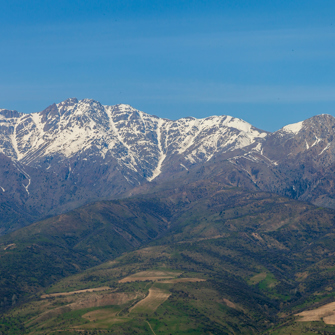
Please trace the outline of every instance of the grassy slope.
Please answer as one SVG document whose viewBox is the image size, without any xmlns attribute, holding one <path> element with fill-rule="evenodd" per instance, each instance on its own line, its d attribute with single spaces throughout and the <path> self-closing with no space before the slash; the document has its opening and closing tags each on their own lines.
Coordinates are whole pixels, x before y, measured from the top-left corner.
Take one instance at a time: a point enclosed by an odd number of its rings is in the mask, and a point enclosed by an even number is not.
<svg viewBox="0 0 335 335">
<path fill-rule="evenodd" d="M 12 311 L 8 316 L 21 320 L 26 326 L 26 334 L 42 334 L 61 329 L 70 331 L 76 327 L 93 333 L 93 329 L 109 330 L 116 334 L 131 333 L 148 333 L 145 322 L 148 321 L 156 333 L 165 334 L 205 333 L 232 334 L 259 334 L 284 321 L 290 321 L 290 316 L 282 321 L 277 313 L 290 313 L 295 306 L 309 298 L 315 299 L 309 292 L 301 292 L 302 296 L 298 296 L 293 288 L 299 285 L 300 281 L 291 281 L 287 287 L 284 276 L 276 277 L 269 268 L 260 265 L 257 257 L 248 257 L 231 253 L 226 237 L 192 242 L 178 243 L 171 245 L 148 247 L 125 255 L 113 262 L 109 262 L 74 276 L 62 280 L 49 288 L 48 293 L 74 290 L 92 287 L 109 286 L 117 292 L 138 293 L 146 293 L 150 288 L 155 287 L 169 292 L 172 296 L 154 311 L 147 309 L 130 313 L 130 308 L 137 300 L 121 305 L 106 305 L 105 307 L 85 308 L 51 317 L 34 324 L 30 322 L 46 311 L 45 305 L 41 305 L 45 300 L 37 299 Z M 202 278 L 204 282 L 167 283 L 146 281 L 142 282 L 118 283 L 119 280 L 132 274 L 149 270 L 176 271 L 176 278 Z M 50 310 L 70 303 L 64 297 L 48 299 Z M 99 316 L 95 321 L 82 317 L 95 310 Z M 236 239 L 233 243 L 241 249 L 243 244 Z M 74 299 L 82 299 L 83 294 L 77 294 Z M 289 326 L 301 329 L 307 325 Z M 241 264 L 234 266 L 234 260 Z M 240 268 L 239 274 L 234 267 Z M 266 272 L 266 276 L 258 275 Z"/>
<path fill-rule="evenodd" d="M 37 253 L 36 260 L 46 259 L 49 269 L 43 272 L 33 259 L 29 260 L 38 270 L 36 289 L 47 286 L 58 278 L 68 275 L 71 271 L 55 274 L 51 273 L 74 263 L 83 268 L 120 254 L 118 247 L 123 251 L 139 246 L 126 239 L 112 251 L 109 247 L 121 239 L 119 233 L 116 240 L 114 225 L 118 221 L 118 227 L 131 226 L 139 243 L 147 243 L 160 233 L 157 229 L 150 238 L 147 222 L 151 222 L 153 227 L 160 223 L 162 237 L 153 241 L 150 248 L 132 252 L 122 257 L 115 263 L 107 263 L 99 267 L 65 279 L 49 288 L 49 293 L 67 291 L 108 285 L 120 292 L 147 292 L 153 283 L 137 283 L 117 284 L 118 280 L 138 271 L 163 268 L 183 272 L 182 276 L 204 278 L 205 282 L 191 283 L 159 284 L 172 295 L 154 313 L 129 314 L 129 306 L 109 306 L 113 309 L 121 308 L 124 319 L 107 323 L 101 320 L 93 323 L 81 317 L 87 310 L 72 312 L 78 315 L 73 319 L 62 321 L 64 329 L 73 327 L 72 322 L 87 328 L 112 328 L 115 332 L 124 333 L 130 330 L 149 333 L 147 320 L 156 333 L 168 334 L 172 328 L 174 334 L 195 333 L 259 333 L 290 322 L 292 314 L 311 304 L 320 304 L 334 298 L 331 287 L 335 270 L 334 248 L 334 211 L 320 208 L 267 193 L 248 192 L 238 189 L 222 187 L 214 183 L 198 183 L 150 195 L 147 199 L 131 199 L 119 202 L 106 202 L 85 207 L 69 214 L 28 227 L 7 237 L 6 243 L 16 242 L 16 248 L 2 253 L 2 269 L 7 270 L 8 276 L 13 275 L 13 265 L 17 266 L 15 275 L 20 275 L 19 261 L 32 255 L 31 250 L 44 244 L 46 237 L 53 242 Z M 39 303 L 38 297 L 35 302 L 14 312 L 16 323 L 18 314 L 26 321 L 34 317 L 31 313 L 33 305 Z M 42 324 L 50 330 L 58 323 L 61 315 Z M 22 288 L 22 292 L 34 289 L 33 283 L 21 277 L 26 286 Z M 34 325 L 27 329 L 33 333 L 39 333 Z M 33 273 L 25 267 L 27 279 Z M 85 227 L 90 227 L 89 234 L 84 235 Z M 103 206 L 108 208 L 108 216 L 101 215 L 106 210 Z M 57 247 L 56 252 L 45 252 Z M 73 265 L 72 272 L 80 271 Z M 59 262 L 54 264 L 55 253 Z M 36 316 L 41 312 L 35 307 Z M 181 323 L 184 329 L 177 329 Z M 140 240 L 137 236 L 146 236 Z M 101 240 L 106 242 L 97 244 Z"/>
<path fill-rule="evenodd" d="M 15 294 L 15 300 L 20 300 L 25 294 L 37 291 L 42 287 L 49 285 L 54 281 L 92 266 L 99 264 L 107 259 L 121 255 L 121 253 L 132 250 L 156 237 L 162 231 L 166 229 L 170 214 L 163 206 L 155 201 L 143 201 L 134 199 L 130 201 L 99 202 L 59 216 L 42 221 L 0 238 L 0 270 L 1 274 L 0 281 L 0 300 L 3 307 L 10 305 Z"/>
<path fill-rule="evenodd" d="M 25 294 L 35 292 L 61 278 L 101 263 L 106 260 L 118 256 L 124 252 L 137 248 L 167 231 L 176 218 L 193 206 L 207 197 L 214 191 L 224 187 L 205 183 L 203 185 L 197 184 L 189 188 L 184 187 L 176 190 L 160 191 L 143 198 L 135 198 L 116 201 L 99 202 L 85 206 L 71 212 L 41 221 L 0 238 L 0 273 L 0 307 L 10 307 L 14 294 L 17 300 L 24 298 Z M 187 190 L 188 196 L 183 195 Z"/>
</svg>

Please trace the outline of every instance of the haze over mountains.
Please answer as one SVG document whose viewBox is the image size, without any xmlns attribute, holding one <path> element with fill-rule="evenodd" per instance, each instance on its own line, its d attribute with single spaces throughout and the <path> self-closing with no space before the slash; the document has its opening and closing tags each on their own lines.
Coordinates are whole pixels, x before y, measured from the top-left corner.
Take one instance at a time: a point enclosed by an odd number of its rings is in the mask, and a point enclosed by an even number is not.
<svg viewBox="0 0 335 335">
<path fill-rule="evenodd" d="M 79 101 L 73 98 L 57 104 L 53 104 L 40 113 L 26 114 L 0 109 L 0 150 L 1 154 L 0 169 L 0 198 L 2 215 L 0 232 L 4 233 L 17 229 L 41 218 L 66 211 L 95 200 L 117 198 L 140 193 L 155 184 L 182 176 L 187 182 L 202 179 L 216 180 L 228 186 L 238 186 L 253 190 L 269 191 L 326 207 L 335 208 L 334 191 L 334 136 L 335 118 L 324 114 L 283 128 L 273 133 L 260 130 L 242 120 L 228 116 L 214 116 L 203 119 L 185 118 L 174 121 L 151 116 L 127 105 L 103 106 L 97 101 L 86 99 Z"/>
</svg>

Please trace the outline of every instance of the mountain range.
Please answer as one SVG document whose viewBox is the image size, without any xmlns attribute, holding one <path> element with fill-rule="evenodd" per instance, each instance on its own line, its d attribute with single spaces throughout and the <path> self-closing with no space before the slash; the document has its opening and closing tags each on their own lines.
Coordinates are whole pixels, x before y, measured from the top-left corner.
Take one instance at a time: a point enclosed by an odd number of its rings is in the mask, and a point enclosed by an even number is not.
<svg viewBox="0 0 335 335">
<path fill-rule="evenodd" d="M 51 105 L 42 112 L 27 114 L 1 109 L 0 114 L 0 208 L 2 213 L 0 227 L 2 234 L 19 228 L 39 219 L 64 212 L 93 201 L 118 198 L 140 193 L 156 184 L 181 176 L 188 180 L 207 179 L 218 180 L 225 184 L 255 190 L 268 191 L 329 208 L 335 208 L 334 175 L 334 136 L 335 118 L 329 115 L 319 115 L 298 123 L 287 126 L 273 133 L 260 130 L 240 119 L 227 116 L 213 116 L 202 119 L 188 117 L 173 121 L 156 117 L 137 110 L 128 105 L 105 106 L 94 100 L 71 98 L 60 103 Z"/>
<path fill-rule="evenodd" d="M 104 106 L 93 100 L 68 99 L 39 113 L 21 114 L 15 111 L 0 110 L 0 234 L 0 334 L 95 334 L 99 332 L 118 334 L 148 333 L 159 334 L 269 334 L 334 333 L 335 312 L 324 304 L 332 305 L 335 295 L 333 281 L 335 268 L 334 137 L 335 117 L 323 114 L 285 127 L 273 133 L 263 131 L 242 120 L 228 116 L 214 116 L 203 119 L 185 118 L 174 121 L 151 116 L 126 105 Z M 304 322 L 299 322 L 298 315 L 307 315 Z M 316 317 L 310 309 L 321 309 Z"/>
</svg>

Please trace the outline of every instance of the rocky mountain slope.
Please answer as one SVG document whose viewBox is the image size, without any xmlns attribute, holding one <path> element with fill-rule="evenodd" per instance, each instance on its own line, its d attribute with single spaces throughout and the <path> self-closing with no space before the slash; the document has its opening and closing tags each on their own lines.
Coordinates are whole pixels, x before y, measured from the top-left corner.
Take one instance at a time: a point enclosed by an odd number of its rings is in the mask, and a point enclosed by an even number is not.
<svg viewBox="0 0 335 335">
<path fill-rule="evenodd" d="M 335 118 L 330 115 L 323 114 L 295 124 L 289 125 L 271 134 L 268 134 L 265 141 L 259 147 L 259 151 L 250 151 L 240 156 L 236 156 L 230 160 L 235 166 L 247 176 L 261 189 L 285 195 L 295 199 L 312 202 L 317 205 L 333 208 L 335 208 L 334 178 L 335 148 L 334 136 L 335 132 Z"/>
<path fill-rule="evenodd" d="M 335 208 L 334 177 L 334 131 L 335 119 L 329 115 L 320 115 L 294 125 L 289 125 L 274 133 L 263 132 L 242 120 L 228 116 L 214 116 L 203 119 L 185 118 L 173 121 L 146 114 L 127 105 L 105 106 L 96 101 L 87 99 L 79 100 L 73 98 L 50 106 L 40 113 L 26 114 L 0 109 L 0 160 L 3 172 L 0 176 L 0 204 L 19 209 L 29 215 L 23 219 L 20 213 L 14 211 L 12 217 L 2 224 L 2 233 L 16 229 L 36 219 L 66 211 L 92 201 L 122 197 L 133 193 L 144 192 L 154 185 L 183 175 L 186 181 L 202 178 L 217 179 L 228 185 L 240 186 L 251 189 L 270 191 L 323 206 Z"/>
</svg>

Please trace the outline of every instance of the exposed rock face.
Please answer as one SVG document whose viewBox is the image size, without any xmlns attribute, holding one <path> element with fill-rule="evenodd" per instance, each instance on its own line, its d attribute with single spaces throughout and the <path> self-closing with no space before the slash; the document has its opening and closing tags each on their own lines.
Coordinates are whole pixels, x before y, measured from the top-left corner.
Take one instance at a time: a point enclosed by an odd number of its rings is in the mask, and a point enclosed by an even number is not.
<svg viewBox="0 0 335 335">
<path fill-rule="evenodd" d="M 265 141 L 260 145 L 257 152 L 250 151 L 240 157 L 235 157 L 231 160 L 235 165 L 239 169 L 243 168 L 249 176 L 260 189 L 278 193 L 297 199 L 311 202 L 315 204 L 327 207 L 335 208 L 334 172 L 335 168 L 335 144 L 334 140 L 335 128 L 335 118 L 329 115 L 322 114 L 311 118 L 296 124 L 289 125 L 267 136 Z"/>
<path fill-rule="evenodd" d="M 289 125 L 274 133 L 264 132 L 239 119 L 228 116 L 214 116 L 203 119 L 185 118 L 173 121 L 146 114 L 127 105 L 103 106 L 97 101 L 86 99 L 79 101 L 73 98 L 57 104 L 53 104 L 40 113 L 22 114 L 15 111 L 0 110 L 0 160 L 3 172 L 0 178 L 0 185 L 5 191 L 0 201 L 10 201 L 37 218 L 62 212 L 94 200 L 117 197 L 127 194 L 136 187 L 152 182 L 166 181 L 177 175 L 185 175 L 185 179 L 216 178 L 227 184 L 275 192 L 321 205 L 335 208 L 334 175 L 334 135 L 335 119 L 329 115 L 320 115 L 294 125 Z"/>
</svg>

